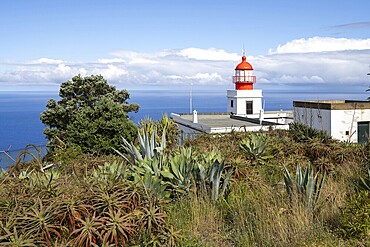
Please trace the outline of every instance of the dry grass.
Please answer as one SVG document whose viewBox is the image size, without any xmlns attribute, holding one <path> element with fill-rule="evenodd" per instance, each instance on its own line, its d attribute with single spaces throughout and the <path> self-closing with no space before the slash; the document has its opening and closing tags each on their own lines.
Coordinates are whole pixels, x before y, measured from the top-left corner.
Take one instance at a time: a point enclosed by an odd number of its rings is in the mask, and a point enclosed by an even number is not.
<svg viewBox="0 0 370 247">
<path fill-rule="evenodd" d="M 226 246 L 224 247 L 233 246 L 229 240 L 224 228 L 226 223 L 224 222 L 223 211 L 213 202 L 208 199 L 203 198 L 193 194 L 190 198 L 177 201 L 171 208 L 169 213 L 170 223 L 174 224 L 176 228 L 181 229 L 185 238 L 181 246 Z"/>
</svg>

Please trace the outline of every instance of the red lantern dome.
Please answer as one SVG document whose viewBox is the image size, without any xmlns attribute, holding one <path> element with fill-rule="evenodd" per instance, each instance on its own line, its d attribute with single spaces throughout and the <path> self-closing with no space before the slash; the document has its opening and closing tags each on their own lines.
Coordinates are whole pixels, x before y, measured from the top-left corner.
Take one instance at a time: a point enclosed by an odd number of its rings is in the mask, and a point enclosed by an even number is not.
<svg viewBox="0 0 370 247">
<path fill-rule="evenodd" d="M 242 62 L 237 65 L 235 69 L 236 70 L 253 70 L 253 68 L 251 64 L 246 61 L 246 56 L 243 55 L 242 58 Z"/>
<path fill-rule="evenodd" d="M 242 62 L 237 65 L 235 69 L 235 74 L 233 77 L 233 82 L 235 85 L 235 89 L 238 90 L 253 90 L 253 85 L 256 81 L 256 77 L 252 75 L 252 72 L 253 68 L 251 64 L 246 61 L 246 56 L 242 55 Z"/>
</svg>

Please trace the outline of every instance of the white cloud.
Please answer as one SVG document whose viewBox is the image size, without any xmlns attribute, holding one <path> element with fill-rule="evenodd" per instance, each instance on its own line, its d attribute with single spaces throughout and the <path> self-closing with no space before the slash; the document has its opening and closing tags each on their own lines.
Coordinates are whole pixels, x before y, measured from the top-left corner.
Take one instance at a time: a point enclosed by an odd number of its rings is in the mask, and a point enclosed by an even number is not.
<svg viewBox="0 0 370 247">
<path fill-rule="evenodd" d="M 71 68 L 70 67 L 65 65 L 66 64 L 58 64 L 57 69 L 56 67 L 56 72 L 61 74 L 64 75 L 68 75 L 71 70 Z"/>
<path fill-rule="evenodd" d="M 86 76 L 87 74 L 87 70 L 84 68 L 80 68 L 78 71 L 78 73 L 82 76 Z"/>
<path fill-rule="evenodd" d="M 39 58 L 41 59 L 34 60 L 29 62 L 29 64 L 49 64 L 51 65 L 60 64 L 64 62 L 63 60 L 59 60 L 47 58 Z"/>
<path fill-rule="evenodd" d="M 125 60 L 120 58 L 113 58 L 111 59 L 99 59 L 98 58 L 97 63 L 109 64 L 114 63 L 125 63 Z"/>
<path fill-rule="evenodd" d="M 30 61 L 25 61 L 18 63 L 0 62 L 2 69 L 0 73 L 0 86 L 6 83 L 19 83 L 31 85 L 44 84 L 57 84 L 70 79 L 78 73 L 84 76 L 94 74 L 101 74 L 110 82 L 120 87 L 127 87 L 131 85 L 169 85 L 189 85 L 190 82 L 194 84 L 230 85 L 232 88 L 231 77 L 234 73 L 234 68 L 241 60 L 241 56 L 224 50 L 191 48 L 179 50 L 167 50 L 145 53 L 147 52 L 117 51 L 109 54 L 110 58 L 102 58 L 86 63 L 66 61 L 50 58 L 42 58 Z M 349 85 L 362 83 L 366 89 L 370 82 L 370 77 L 365 74 L 369 73 L 370 49 L 367 45 L 368 39 L 360 40 L 340 39 L 315 37 L 311 39 L 294 40 L 278 47 L 271 54 L 255 56 L 247 56 L 247 60 L 254 66 L 254 73 L 257 77 L 257 85 L 263 85 L 268 83 L 291 84 L 299 83 L 305 85 L 316 83 L 326 84 L 336 86 L 336 84 Z M 357 49 L 348 50 L 347 46 Z"/>
<path fill-rule="evenodd" d="M 294 40 L 282 45 L 279 45 L 275 50 L 271 49 L 269 51 L 270 54 L 297 53 L 321 52 L 332 51 L 357 50 L 363 50 L 370 49 L 370 39 L 352 39 L 342 38 L 320 37 L 312 37 L 314 38 L 302 39 L 298 39 Z"/>
<path fill-rule="evenodd" d="M 130 64 L 150 64 L 159 63 L 156 60 L 169 54 L 165 51 L 158 52 L 152 53 L 142 53 L 130 51 L 123 50 L 121 51 L 115 51 L 110 54 L 118 57 L 120 58 L 115 58 L 126 62 Z"/>
<path fill-rule="evenodd" d="M 236 61 L 240 59 L 240 55 L 239 57 L 236 53 L 228 53 L 224 50 L 210 49 L 204 50 L 206 49 L 192 48 L 189 48 L 181 50 L 176 54 L 190 59 L 200 60 L 204 60 L 223 61 Z"/>
<path fill-rule="evenodd" d="M 206 84 L 212 82 L 218 83 L 223 81 L 222 77 L 217 73 L 198 73 L 193 76 L 188 76 L 185 78 L 192 80 L 200 82 L 202 84 Z"/>
</svg>

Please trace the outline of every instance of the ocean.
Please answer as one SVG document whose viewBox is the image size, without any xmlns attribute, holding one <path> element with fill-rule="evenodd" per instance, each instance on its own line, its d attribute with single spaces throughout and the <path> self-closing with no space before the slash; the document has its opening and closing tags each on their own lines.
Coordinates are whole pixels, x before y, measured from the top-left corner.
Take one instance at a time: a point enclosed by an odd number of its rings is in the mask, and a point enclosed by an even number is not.
<svg viewBox="0 0 370 247">
<path fill-rule="evenodd" d="M 0 92 L 0 152 L 4 150 L 19 150 L 24 148 L 28 144 L 45 145 L 47 141 L 44 136 L 43 131 L 44 127 L 39 118 L 40 113 L 46 109 L 45 105 L 49 99 L 53 98 L 58 100 L 58 92 Z M 136 123 L 145 117 L 150 117 L 155 120 L 160 119 L 164 113 L 170 114 L 171 112 L 182 113 L 190 113 L 190 95 L 189 91 L 183 90 L 129 90 L 130 94 L 130 103 L 138 103 L 140 107 L 139 113 L 129 113 L 130 118 Z M 292 109 L 293 100 L 343 99 L 362 100 L 366 100 L 369 94 L 365 92 L 324 92 L 320 93 L 316 92 L 298 91 L 273 91 L 263 90 L 265 110 L 287 110 Z M 192 109 L 201 112 L 226 112 L 226 94 L 225 90 L 217 91 L 192 90 Z"/>
</svg>

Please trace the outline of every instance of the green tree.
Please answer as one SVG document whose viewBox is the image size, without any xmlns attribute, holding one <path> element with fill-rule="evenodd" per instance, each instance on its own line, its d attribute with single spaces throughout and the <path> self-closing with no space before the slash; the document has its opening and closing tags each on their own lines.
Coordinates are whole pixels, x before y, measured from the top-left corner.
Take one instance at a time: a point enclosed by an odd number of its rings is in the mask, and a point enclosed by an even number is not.
<svg viewBox="0 0 370 247">
<path fill-rule="evenodd" d="M 135 124 L 129 119 L 127 113 L 132 111 L 137 112 L 140 107 L 136 104 L 130 104 L 126 101 L 129 99 L 129 93 L 125 90 L 118 90 L 113 86 L 109 85 L 107 81 L 100 75 L 95 75 L 83 77 L 81 75 L 77 75 L 70 80 L 62 83 L 59 92 L 60 99 L 57 103 L 54 99 L 48 100 L 46 107 L 48 109 L 41 113 L 40 118 L 42 122 L 46 127 L 44 133 L 49 141 L 48 146 L 53 150 L 62 142 L 68 145 L 80 147 L 82 151 L 92 153 L 111 153 L 113 149 L 118 147 L 122 140 L 121 136 L 127 140 L 131 141 L 136 137 L 137 131 Z"/>
</svg>

